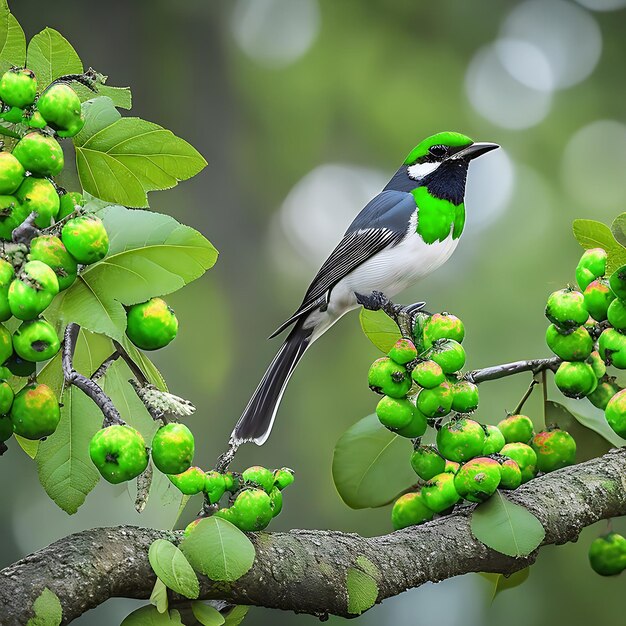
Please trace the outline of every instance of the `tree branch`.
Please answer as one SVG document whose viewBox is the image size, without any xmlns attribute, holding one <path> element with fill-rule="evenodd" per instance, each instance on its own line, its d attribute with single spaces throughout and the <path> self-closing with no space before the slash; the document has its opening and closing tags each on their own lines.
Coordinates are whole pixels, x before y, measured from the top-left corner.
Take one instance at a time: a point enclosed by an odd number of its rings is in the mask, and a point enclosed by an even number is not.
<svg viewBox="0 0 626 626">
<path fill-rule="evenodd" d="M 373 538 L 333 531 L 295 530 L 288 533 L 253 533 L 249 535 L 256 548 L 256 559 L 251 570 L 240 579 L 228 585 L 214 583 L 201 576 L 201 598 L 290 610 L 325 617 L 328 613 L 348 617 L 346 582 L 347 569 L 354 566 L 358 556 L 365 557 L 375 565 L 379 591 L 378 602 L 429 581 L 438 581 L 470 572 L 494 572 L 510 574 L 534 562 L 538 551 L 524 558 L 511 558 L 490 549 L 473 537 L 470 530 L 470 506 L 425 524 Z M 45 586 L 57 594 L 63 607 L 63 624 L 67 624 L 88 610 L 113 597 L 148 598 L 155 581 L 147 556 L 149 545 L 159 537 L 179 543 L 182 533 L 134 527 L 90 529 L 67 537 L 0 571 L 0 612 L 6 626 L 24 624 L 32 614 L 30 608 Z M 583 528 L 599 520 L 626 514 L 626 449 L 622 448 L 590 461 L 539 477 L 506 495 L 509 499 L 527 508 L 541 521 L 546 533 L 543 545 L 574 542 Z M 172 603 L 182 603 L 184 598 L 171 596 Z"/>
<path fill-rule="evenodd" d="M 531 372 L 535 375 L 549 369 L 555 372 L 562 361 L 559 357 L 550 357 L 550 358 L 526 360 L 518 361 L 484 368 L 471 371 L 463 375 L 463 378 L 473 383 L 478 384 L 484 382 L 503 378 L 520 373 L 527 372 Z"/>
</svg>

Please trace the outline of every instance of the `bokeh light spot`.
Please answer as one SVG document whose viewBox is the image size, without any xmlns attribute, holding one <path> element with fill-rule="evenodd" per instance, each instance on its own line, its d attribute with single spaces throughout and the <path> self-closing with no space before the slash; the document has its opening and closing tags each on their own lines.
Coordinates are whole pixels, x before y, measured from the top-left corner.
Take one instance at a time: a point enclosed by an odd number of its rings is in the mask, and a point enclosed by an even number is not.
<svg viewBox="0 0 626 626">
<path fill-rule="evenodd" d="M 543 51 L 533 44 L 523 40 L 502 38 L 496 41 L 495 50 L 501 63 L 511 76 L 524 85 L 533 89 L 544 91 L 554 91 L 555 82 L 552 69 Z"/>
<path fill-rule="evenodd" d="M 597 11 L 609 11 L 618 9 L 626 7 L 626 0 L 575 0 L 580 4 L 586 8 Z"/>
</svg>

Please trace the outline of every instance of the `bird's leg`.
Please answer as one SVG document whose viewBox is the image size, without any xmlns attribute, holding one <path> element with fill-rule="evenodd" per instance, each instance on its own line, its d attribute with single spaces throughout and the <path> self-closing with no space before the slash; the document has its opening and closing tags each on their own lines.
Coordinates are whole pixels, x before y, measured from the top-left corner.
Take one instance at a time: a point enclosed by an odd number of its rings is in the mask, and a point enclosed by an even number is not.
<svg viewBox="0 0 626 626">
<path fill-rule="evenodd" d="M 425 306 L 425 302 L 420 302 L 405 306 L 395 304 L 388 299 L 382 292 L 374 291 L 369 295 L 355 293 L 356 298 L 358 303 L 362 305 L 365 309 L 374 311 L 381 310 L 391 318 L 397 325 L 403 337 L 407 339 L 413 339 L 413 325 L 415 314 Z"/>
</svg>

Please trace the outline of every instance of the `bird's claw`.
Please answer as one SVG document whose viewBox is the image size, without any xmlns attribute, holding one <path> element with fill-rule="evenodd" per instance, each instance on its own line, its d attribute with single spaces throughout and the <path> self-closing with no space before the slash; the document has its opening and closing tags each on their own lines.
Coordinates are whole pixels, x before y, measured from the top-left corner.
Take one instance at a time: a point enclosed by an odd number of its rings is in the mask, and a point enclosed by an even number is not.
<svg viewBox="0 0 626 626">
<path fill-rule="evenodd" d="M 358 303 L 368 310 L 374 311 L 385 310 L 391 302 L 388 299 L 382 292 L 377 291 L 373 291 L 368 295 L 355 293 L 356 298 Z"/>
</svg>

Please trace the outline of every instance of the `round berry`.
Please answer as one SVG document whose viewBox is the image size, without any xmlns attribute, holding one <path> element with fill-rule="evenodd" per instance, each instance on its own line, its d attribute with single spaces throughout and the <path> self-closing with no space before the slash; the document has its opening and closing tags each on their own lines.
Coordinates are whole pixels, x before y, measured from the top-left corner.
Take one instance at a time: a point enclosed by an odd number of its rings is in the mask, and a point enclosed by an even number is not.
<svg viewBox="0 0 626 626">
<path fill-rule="evenodd" d="M 501 480 L 501 474 L 500 465 L 496 460 L 486 457 L 478 457 L 468 461 L 462 465 L 454 477 L 454 484 L 459 495 L 470 502 L 482 502 L 488 499 L 496 490 Z"/>
<path fill-rule="evenodd" d="M 508 443 L 501 449 L 500 454 L 516 461 L 521 471 L 522 483 L 529 481 L 536 475 L 537 469 L 537 456 L 535 452 L 529 445 L 518 442 L 513 443 Z"/>
<path fill-rule="evenodd" d="M 102 476 L 110 483 L 116 484 L 130 480 L 140 475 L 146 468 L 148 464 L 148 455 L 144 440 L 138 431 L 127 425 L 112 425 L 97 432 L 91 440 L 89 448 L 90 458 Z"/>
<path fill-rule="evenodd" d="M 545 312 L 546 316 L 551 322 L 564 329 L 577 327 L 583 325 L 587 320 L 589 314 L 585 307 L 584 297 L 582 293 L 568 289 L 564 289 L 552 293 L 548 299 Z"/>
<path fill-rule="evenodd" d="M 405 367 L 396 363 L 388 357 L 384 357 L 376 360 L 371 366 L 368 373 L 368 384 L 370 388 L 377 393 L 390 396 L 394 398 L 402 398 L 406 396 L 411 386 L 411 380 Z"/>
<path fill-rule="evenodd" d="M 575 463 L 576 449 L 576 443 L 574 439 L 568 432 L 558 429 L 554 429 L 537 433 L 533 438 L 531 445 L 537 456 L 537 469 L 542 472 L 550 472 L 571 465 Z"/>
<path fill-rule="evenodd" d="M 533 436 L 534 432 L 533 424 L 531 419 L 524 415 L 510 415 L 498 423 L 499 429 L 503 435 L 506 443 L 520 442 L 524 443 L 528 443 Z"/>
<path fill-rule="evenodd" d="M 394 504 L 391 515 L 393 528 L 396 530 L 402 529 L 413 525 L 417 525 L 427 521 L 433 518 L 434 512 L 426 506 L 422 495 L 419 491 L 417 492 L 405 494 L 398 498 Z"/>
<path fill-rule="evenodd" d="M 160 298 L 153 298 L 146 302 L 130 306 L 127 312 L 127 326 L 126 333 L 130 340 L 138 347 L 144 350 L 155 350 L 167 346 L 175 337 L 178 330 L 178 321 L 173 310 Z"/>
<path fill-rule="evenodd" d="M 453 420 L 443 425 L 437 434 L 437 446 L 441 455 L 445 458 L 459 463 L 468 460 L 481 454 L 484 445 L 485 437 L 485 432 L 482 426 L 476 421 L 467 418 L 463 418 L 458 420 Z"/>
<path fill-rule="evenodd" d="M 411 457 L 411 465 L 413 469 L 420 478 L 426 481 L 445 471 L 445 459 L 439 453 L 434 445 L 421 445 L 415 449 Z"/>
<path fill-rule="evenodd" d="M 193 459 L 195 447 L 193 434 L 186 425 L 178 423 L 168 423 L 157 430 L 152 440 L 151 451 L 153 461 L 158 470 L 166 474 L 180 474 L 190 467 Z"/>
</svg>

